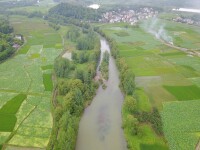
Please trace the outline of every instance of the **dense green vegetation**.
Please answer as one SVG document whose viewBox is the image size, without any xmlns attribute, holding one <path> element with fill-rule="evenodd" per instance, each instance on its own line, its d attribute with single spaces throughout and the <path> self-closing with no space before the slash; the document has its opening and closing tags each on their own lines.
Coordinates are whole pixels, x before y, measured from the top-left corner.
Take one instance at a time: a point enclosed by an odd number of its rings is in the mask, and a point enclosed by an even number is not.
<svg viewBox="0 0 200 150">
<path fill-rule="evenodd" d="M 66 3 L 61 3 L 56 6 L 50 9 L 47 17 L 48 19 L 49 20 L 56 23 L 77 23 L 79 24 L 81 20 L 84 21 L 98 21 L 98 20 L 101 16 L 99 12 L 89 8 L 81 6 L 82 5 Z"/>
<path fill-rule="evenodd" d="M 101 74 L 104 79 L 108 80 L 109 74 L 109 69 L 108 71 L 109 65 L 109 57 L 110 57 L 108 52 L 106 52 L 108 51 L 104 52 L 102 62 L 100 68 Z"/>
<path fill-rule="evenodd" d="M 73 51 L 72 57 L 72 61 L 64 58 L 58 57 L 55 62 L 54 67 L 57 79 L 56 89 L 57 93 L 56 99 L 53 100 L 57 102 L 53 110 L 54 118 L 54 125 L 51 138 L 47 149 L 63 149 L 74 150 L 77 138 L 78 131 L 78 127 L 81 115 L 84 109 L 87 105 L 94 95 L 97 87 L 96 83 L 94 83 L 93 79 L 96 74 L 96 69 L 100 51 L 99 50 L 99 44 L 98 40 L 94 40 L 94 48 L 91 50 L 83 49 L 85 50 L 77 50 Z M 73 45 L 75 48 L 78 41 L 74 39 L 74 35 L 84 36 L 84 33 L 79 31 L 73 27 L 67 31 L 67 38 L 74 42 Z M 81 33 L 75 34 L 71 32 L 75 30 Z M 96 34 L 92 33 L 95 39 L 97 39 Z"/>
<path fill-rule="evenodd" d="M 95 44 L 97 41 L 98 40 L 95 33 L 93 32 L 91 28 L 87 29 L 83 28 L 82 31 L 78 28 L 77 27 L 75 28 L 75 27 L 73 28 L 69 30 L 68 29 L 67 35 L 66 35 L 68 39 L 69 39 L 73 42 L 76 42 L 76 48 L 79 50 L 91 50 L 95 48 Z"/>
<path fill-rule="evenodd" d="M 15 52 L 15 48 L 13 48 L 14 43 L 15 44 L 22 45 L 23 41 L 17 40 L 19 39 L 14 39 L 13 35 L 10 34 L 13 32 L 13 28 L 10 25 L 8 20 L 4 18 L 0 18 L 0 40 L 1 38 L 0 45 L 0 62 L 6 59 L 10 56 Z"/>
</svg>

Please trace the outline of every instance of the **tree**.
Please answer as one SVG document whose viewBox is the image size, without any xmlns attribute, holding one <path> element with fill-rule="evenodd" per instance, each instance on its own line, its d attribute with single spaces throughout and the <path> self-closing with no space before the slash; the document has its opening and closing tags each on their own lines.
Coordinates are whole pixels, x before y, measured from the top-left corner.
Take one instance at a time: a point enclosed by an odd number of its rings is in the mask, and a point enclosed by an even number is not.
<svg viewBox="0 0 200 150">
<path fill-rule="evenodd" d="M 88 61 L 88 57 L 87 53 L 83 52 L 80 52 L 79 55 L 79 63 L 82 63 L 80 64 L 87 62 Z"/>
<path fill-rule="evenodd" d="M 137 109 L 137 103 L 136 99 L 135 99 L 131 96 L 126 96 L 124 104 L 126 106 L 124 106 L 132 115 Z"/>
<path fill-rule="evenodd" d="M 60 59 L 56 59 L 54 66 L 55 71 L 57 76 L 60 77 L 66 77 L 64 78 L 68 77 L 70 71 L 75 69 L 74 68 L 73 64 L 71 64 L 71 63 L 68 59 L 62 58 L 58 58 Z"/>
<path fill-rule="evenodd" d="M 76 52 L 72 51 L 72 61 L 73 59 L 76 63 L 78 61 L 78 57 Z"/>
<path fill-rule="evenodd" d="M 24 42 L 21 42 L 21 43 L 15 40 L 14 39 L 12 34 L 11 33 L 13 32 L 13 28 L 9 25 L 9 21 L 7 19 L 1 18 L 0 18 L 0 61 L 2 61 L 6 59 L 10 56 L 15 52 L 15 49 L 13 47 L 14 44 L 20 44 L 20 45 Z"/>
<path fill-rule="evenodd" d="M 135 75 L 131 72 L 133 71 L 129 70 L 123 75 L 124 77 L 123 78 L 122 85 L 123 83 L 123 88 L 124 90 L 127 95 L 132 95 L 134 93 L 135 87 Z"/>
<path fill-rule="evenodd" d="M 72 29 L 68 30 L 67 34 L 67 38 L 71 40 L 72 42 L 76 42 L 79 37 L 80 37 L 80 33 L 79 29 L 75 28 L 70 28 Z"/>
<path fill-rule="evenodd" d="M 75 90 L 77 89 L 81 91 L 82 92 L 84 88 L 84 86 L 81 80 L 79 79 L 70 79 L 69 82 L 69 86 L 70 90 L 74 91 Z"/>
</svg>

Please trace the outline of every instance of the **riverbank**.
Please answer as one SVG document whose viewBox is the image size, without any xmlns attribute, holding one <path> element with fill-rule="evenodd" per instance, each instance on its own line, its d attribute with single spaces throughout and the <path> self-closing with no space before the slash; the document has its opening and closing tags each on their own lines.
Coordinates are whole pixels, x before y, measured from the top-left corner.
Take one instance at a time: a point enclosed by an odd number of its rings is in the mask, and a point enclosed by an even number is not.
<svg viewBox="0 0 200 150">
<path fill-rule="evenodd" d="M 121 113 L 121 109 L 123 101 L 123 97 L 122 93 L 119 88 L 119 83 L 120 83 L 118 70 L 115 64 L 115 60 L 110 56 L 109 65 L 109 79 L 107 82 L 107 88 L 104 90 L 100 87 L 90 106 L 85 110 L 80 123 L 78 136 L 76 150 L 109 150 L 113 149 L 118 150 L 126 150 L 126 144 L 125 140 L 121 126 L 122 126 Z M 104 52 L 105 50 L 110 51 L 109 46 L 105 39 L 101 39 L 101 52 Z"/>
</svg>

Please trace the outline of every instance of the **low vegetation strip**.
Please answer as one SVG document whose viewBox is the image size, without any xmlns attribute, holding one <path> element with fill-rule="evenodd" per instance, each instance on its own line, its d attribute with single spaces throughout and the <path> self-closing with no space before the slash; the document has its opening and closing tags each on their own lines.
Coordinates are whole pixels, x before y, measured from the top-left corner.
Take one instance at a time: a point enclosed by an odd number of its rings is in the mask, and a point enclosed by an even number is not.
<svg viewBox="0 0 200 150">
<path fill-rule="evenodd" d="M 186 100 L 193 100 L 200 99 L 200 88 L 195 85 L 190 85 L 192 86 L 164 86 L 164 88 L 177 98 L 177 99 L 181 101 Z"/>
</svg>

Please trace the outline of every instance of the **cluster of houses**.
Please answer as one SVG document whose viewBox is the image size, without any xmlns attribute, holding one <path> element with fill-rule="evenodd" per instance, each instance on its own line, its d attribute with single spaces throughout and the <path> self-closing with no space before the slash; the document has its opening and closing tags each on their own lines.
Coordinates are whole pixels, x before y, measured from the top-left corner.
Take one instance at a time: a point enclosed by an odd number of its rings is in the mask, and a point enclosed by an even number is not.
<svg viewBox="0 0 200 150">
<path fill-rule="evenodd" d="M 176 22 L 185 23 L 191 25 L 195 25 L 200 26 L 200 21 L 193 21 L 195 20 L 188 18 L 184 18 L 179 16 L 175 18 L 172 20 Z"/>
<path fill-rule="evenodd" d="M 117 11 L 113 11 L 107 12 L 102 15 L 102 19 L 98 20 L 101 22 L 106 23 L 115 23 L 122 22 L 131 23 L 129 24 L 134 25 L 141 20 L 142 20 L 154 17 L 158 14 L 158 11 L 154 10 L 153 8 L 149 8 L 145 7 L 146 8 L 140 8 L 136 10 L 124 10 L 118 9 Z"/>
<path fill-rule="evenodd" d="M 16 35 L 15 35 L 14 39 L 18 40 L 19 41 L 23 41 L 23 36 L 18 34 Z M 21 45 L 18 43 L 14 43 L 12 47 L 16 49 L 19 49 Z"/>
</svg>

